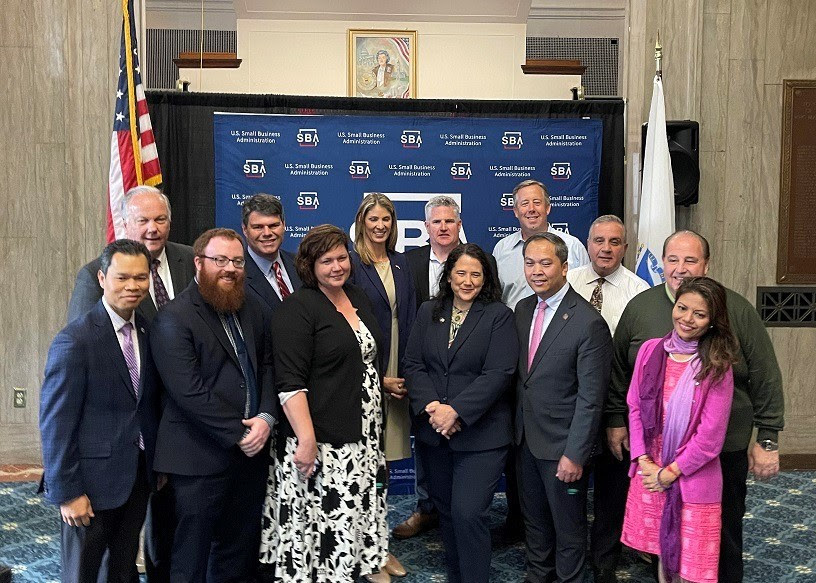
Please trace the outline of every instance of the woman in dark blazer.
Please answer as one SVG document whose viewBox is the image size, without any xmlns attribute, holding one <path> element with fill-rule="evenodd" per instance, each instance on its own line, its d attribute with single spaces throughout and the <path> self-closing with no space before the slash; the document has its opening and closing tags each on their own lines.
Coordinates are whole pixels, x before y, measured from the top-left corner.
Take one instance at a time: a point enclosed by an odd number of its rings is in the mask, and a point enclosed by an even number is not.
<svg viewBox="0 0 816 583">
<path fill-rule="evenodd" d="M 454 249 L 446 261 L 441 278 L 439 295 L 421 306 L 406 349 L 405 370 L 418 451 L 429 461 L 431 498 L 439 512 L 450 582 L 478 583 L 490 581 L 491 541 L 486 515 L 502 471 L 512 436 L 511 409 L 508 396 L 518 357 L 518 343 L 512 311 L 501 303 L 501 288 L 484 252 L 476 244 L 465 244 Z"/>
<path fill-rule="evenodd" d="M 405 256 L 395 251 L 397 239 L 397 221 L 394 205 L 388 197 L 379 193 L 370 193 L 363 199 L 355 218 L 354 249 L 351 254 L 354 270 L 350 281 L 361 288 L 370 299 L 374 315 L 383 334 L 384 346 L 381 355 L 384 374 L 382 382 L 386 395 L 385 412 L 385 449 L 387 461 L 395 461 L 411 457 L 410 438 L 410 418 L 402 362 L 408 339 L 415 316 L 416 306 L 414 285 Z"/>
<path fill-rule="evenodd" d="M 366 294 L 347 282 L 352 269 L 348 249 L 348 236 L 336 226 L 323 225 L 313 228 L 301 242 L 296 258 L 296 269 L 304 285 L 287 298 L 273 316 L 276 386 L 285 416 L 281 419 L 274 479 L 270 483 L 261 548 L 261 562 L 275 565 L 275 579 L 296 582 L 354 582 L 363 574 L 369 581 L 384 583 L 391 580 L 384 568 L 388 558 L 388 538 L 386 496 L 386 470 L 382 439 L 383 416 L 378 353 L 382 346 L 378 325 Z"/>
</svg>

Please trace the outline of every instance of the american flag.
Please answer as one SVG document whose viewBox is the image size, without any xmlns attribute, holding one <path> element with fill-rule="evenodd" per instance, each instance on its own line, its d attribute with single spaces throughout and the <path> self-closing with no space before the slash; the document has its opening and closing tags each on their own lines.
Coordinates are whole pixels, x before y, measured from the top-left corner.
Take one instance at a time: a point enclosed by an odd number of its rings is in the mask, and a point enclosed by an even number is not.
<svg viewBox="0 0 816 583">
<path fill-rule="evenodd" d="M 133 13 L 133 0 L 122 0 L 123 22 L 118 79 L 111 145 L 111 154 L 108 193 L 107 226 L 107 242 L 124 237 L 124 226 L 121 213 L 121 207 L 124 194 L 131 188 L 141 185 L 156 186 L 162 182 L 162 178 L 158 155 L 141 78 Z"/>
</svg>

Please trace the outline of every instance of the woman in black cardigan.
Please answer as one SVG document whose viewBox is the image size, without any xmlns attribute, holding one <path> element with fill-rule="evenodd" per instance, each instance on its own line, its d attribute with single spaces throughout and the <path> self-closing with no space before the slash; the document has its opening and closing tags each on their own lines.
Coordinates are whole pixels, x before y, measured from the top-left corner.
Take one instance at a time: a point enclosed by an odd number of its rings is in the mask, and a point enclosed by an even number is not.
<svg viewBox="0 0 816 583">
<path fill-rule="evenodd" d="M 355 581 L 362 575 L 374 582 L 391 581 L 384 567 L 388 554 L 385 459 L 382 440 L 383 418 L 377 354 L 380 348 L 379 329 L 366 294 L 347 283 L 351 270 L 347 236 L 342 230 L 329 224 L 313 228 L 300 244 L 295 265 L 304 287 L 291 294 L 273 316 L 276 385 L 285 415 L 278 436 L 278 461 L 270 500 L 272 521 L 263 529 L 262 561 L 275 564 L 275 579 L 296 582 L 324 582 Z"/>
</svg>

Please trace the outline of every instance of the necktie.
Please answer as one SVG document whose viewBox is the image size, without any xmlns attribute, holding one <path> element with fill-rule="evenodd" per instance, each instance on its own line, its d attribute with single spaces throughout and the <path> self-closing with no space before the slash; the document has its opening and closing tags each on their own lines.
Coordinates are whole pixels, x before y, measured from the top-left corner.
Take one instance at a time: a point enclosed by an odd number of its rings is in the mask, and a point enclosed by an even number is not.
<svg viewBox="0 0 816 583">
<path fill-rule="evenodd" d="M 160 263 L 159 259 L 153 259 L 151 263 L 151 276 L 153 280 L 155 302 L 158 309 L 163 308 L 170 300 L 169 295 L 158 272 L 158 267 Z"/>
<path fill-rule="evenodd" d="M 603 300 L 603 296 L 602 287 L 606 280 L 602 277 L 597 279 L 597 284 L 592 293 L 590 300 L 590 304 L 600 313 L 602 309 Z"/>
<path fill-rule="evenodd" d="M 273 263 L 273 268 L 278 286 L 280 291 L 280 295 L 282 300 L 286 299 L 291 293 L 285 282 L 283 278 L 281 269 L 280 265 L 277 261 Z"/>
<path fill-rule="evenodd" d="M 542 332 L 544 320 L 544 316 L 547 308 L 547 303 L 542 301 L 537 304 L 535 319 L 529 345 L 528 360 L 528 373 L 531 368 L 536 353 L 542 338 Z"/>
<path fill-rule="evenodd" d="M 251 364 L 247 350 L 247 346 L 236 321 L 237 316 L 234 314 L 228 314 L 225 318 L 231 335 L 236 353 L 245 382 L 246 398 L 246 404 L 245 408 L 246 418 L 250 418 L 254 417 L 258 414 L 259 402 L 255 374 Z"/>
<path fill-rule="evenodd" d="M 128 321 L 121 329 L 124 339 L 124 346 L 123 353 L 129 372 L 134 394 L 138 400 L 139 392 L 139 384 L 140 380 L 138 364 L 135 353 L 132 336 L 132 324 Z M 144 450 L 144 443 L 141 431 L 139 434 L 139 445 L 140 449 Z"/>
</svg>

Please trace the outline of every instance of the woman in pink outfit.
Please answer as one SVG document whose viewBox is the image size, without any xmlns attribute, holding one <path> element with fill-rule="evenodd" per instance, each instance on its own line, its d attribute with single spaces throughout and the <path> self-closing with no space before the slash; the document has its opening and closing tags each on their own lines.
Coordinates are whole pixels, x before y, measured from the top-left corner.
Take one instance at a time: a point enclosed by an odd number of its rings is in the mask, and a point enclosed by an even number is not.
<svg viewBox="0 0 816 583">
<path fill-rule="evenodd" d="M 665 337 L 646 341 L 639 351 L 628 396 L 632 466 L 630 472 L 631 480 L 626 507 L 622 542 L 635 549 L 660 556 L 659 576 L 661 583 L 668 581 L 716 583 L 720 540 L 722 477 L 719 459 L 728 422 L 733 392 L 732 364 L 736 361 L 738 343 L 730 328 L 724 287 L 708 277 L 686 278 L 678 289 L 672 314 L 673 331 Z"/>
</svg>

